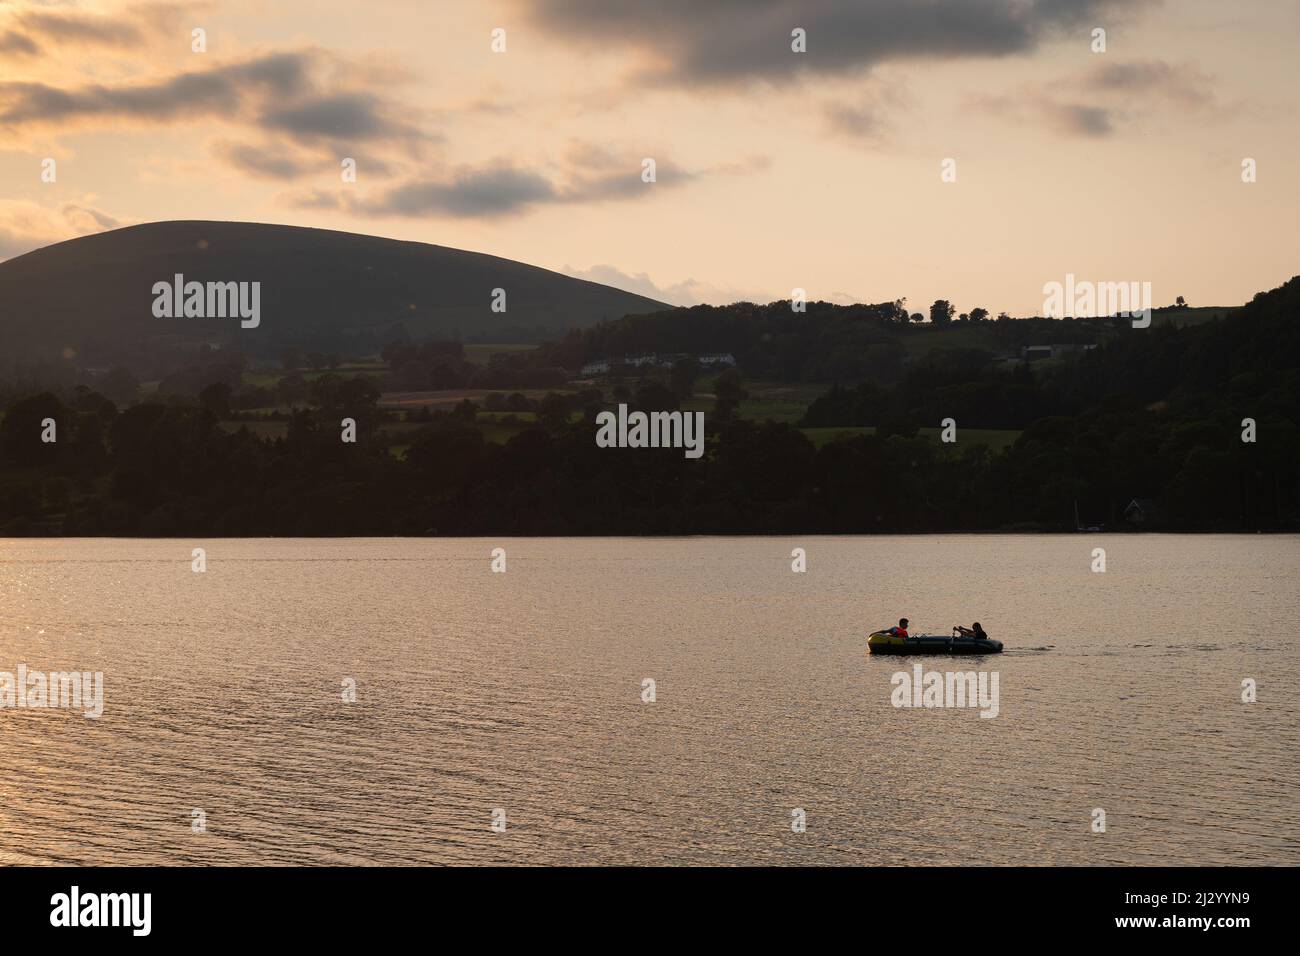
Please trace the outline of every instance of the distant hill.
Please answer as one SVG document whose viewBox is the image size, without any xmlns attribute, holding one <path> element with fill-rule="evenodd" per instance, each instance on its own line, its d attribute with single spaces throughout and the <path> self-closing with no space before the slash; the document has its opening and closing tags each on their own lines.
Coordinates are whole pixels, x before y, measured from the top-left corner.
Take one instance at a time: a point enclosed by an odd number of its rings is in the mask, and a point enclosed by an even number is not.
<svg viewBox="0 0 1300 956">
<path fill-rule="evenodd" d="M 0 336 L 7 359 L 60 355 L 68 348 L 87 364 L 112 362 L 206 342 L 229 342 L 252 354 L 270 354 L 286 345 L 348 351 L 383 346 L 398 323 L 414 339 L 458 336 L 467 341 L 526 341 L 626 315 L 669 308 L 655 300 L 499 257 L 433 245 L 287 225 L 208 221 L 170 221 L 133 226 L 66 241 L 0 263 Z M 237 319 L 157 318 L 152 313 L 154 283 L 171 280 L 178 272 L 188 280 L 261 282 L 261 326 L 240 330 Z M 506 312 L 491 310 L 493 289 L 506 289 Z"/>
</svg>

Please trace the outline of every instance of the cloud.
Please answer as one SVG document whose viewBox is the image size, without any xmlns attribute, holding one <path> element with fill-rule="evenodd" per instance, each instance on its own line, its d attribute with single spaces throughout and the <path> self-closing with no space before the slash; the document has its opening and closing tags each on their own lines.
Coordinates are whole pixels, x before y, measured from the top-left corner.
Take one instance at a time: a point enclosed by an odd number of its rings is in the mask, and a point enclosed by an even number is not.
<svg viewBox="0 0 1300 956">
<path fill-rule="evenodd" d="M 0 82 L 0 126 L 12 130 L 52 126 L 66 131 L 73 124 L 105 126 L 127 121 L 154 125 L 215 120 L 253 128 L 265 133 L 282 135 L 299 142 L 319 146 L 324 140 L 401 141 L 412 145 L 432 139 L 398 116 L 411 112 L 372 94 L 336 89 L 335 67 L 340 61 L 321 50 L 271 52 L 206 70 L 181 73 L 148 82 L 118 85 L 93 84 L 62 88 L 38 82 Z"/>
<path fill-rule="evenodd" d="M 120 225 L 117 219 L 92 207 L 68 203 L 55 210 L 30 201 L 0 200 L 0 261 L 24 254 L 38 248 L 79 236 L 97 232 Z"/>
<path fill-rule="evenodd" d="M 1019 122 L 1038 121 L 1066 135 L 1090 138 L 1106 138 L 1118 132 L 1125 124 L 1146 119 L 1158 111 L 1223 118 L 1230 116 L 1232 111 L 1217 100 L 1212 79 L 1190 64 L 1171 64 L 1160 60 L 1105 62 L 1074 77 L 1046 84 L 1022 87 L 1014 94 L 970 97 L 968 103 L 976 109 Z M 1063 98 L 1059 90 L 1072 90 L 1071 99 Z"/>
<path fill-rule="evenodd" d="M 162 122 L 178 119 L 199 119 L 238 111 L 249 96 L 293 96 L 306 86 L 306 55 L 276 54 L 209 71 L 178 74 L 160 81 L 117 87 L 94 84 L 64 89 L 37 82 L 0 82 L 0 124 L 15 127 L 29 125 L 63 125 L 75 120 L 99 120 L 105 123 L 122 119 Z"/>
<path fill-rule="evenodd" d="M 461 167 L 445 177 L 411 179 L 373 195 L 356 196 L 350 189 L 345 191 L 316 190 L 288 197 L 289 205 L 301 209 L 325 209 L 345 211 L 357 215 L 411 217 L 440 216 L 454 218 L 494 218 L 522 212 L 536 205 L 560 201 L 556 186 L 543 176 L 504 161 L 496 161 L 482 167 Z"/>
<path fill-rule="evenodd" d="M 1092 71 L 1086 82 L 1091 89 L 1102 93 L 1128 96 L 1139 95 L 1163 100 L 1188 111 L 1197 111 L 1214 105 L 1215 98 L 1212 79 L 1191 64 L 1173 64 L 1159 60 L 1111 62 L 1100 65 Z"/>
<path fill-rule="evenodd" d="M 766 302 L 776 298 L 768 294 L 722 287 L 691 278 L 680 282 L 662 286 L 653 282 L 647 273 L 626 273 L 612 265 L 600 264 L 584 270 L 576 269 L 566 264 L 561 271 L 566 275 L 607 285 L 673 305 L 688 306 L 703 304 L 723 305 L 741 301 Z"/>
<path fill-rule="evenodd" d="M 564 157 L 563 170 L 564 181 L 554 192 L 558 202 L 595 202 L 613 199 L 639 198 L 648 194 L 650 189 L 660 186 L 669 188 L 683 185 L 708 174 L 684 169 L 665 157 L 640 156 L 626 152 L 617 154 L 607 148 L 584 142 L 570 143 Z M 654 161 L 654 183 L 645 182 L 642 177 L 646 158 Z"/>
<path fill-rule="evenodd" d="M 656 162 L 656 182 L 643 182 L 641 155 L 618 154 L 584 143 L 570 144 L 557 174 L 550 178 L 534 169 L 510 160 L 498 159 L 479 166 L 461 166 L 442 176 L 413 178 L 373 195 L 356 196 L 350 191 L 317 190 L 289 197 L 290 206 L 307 209 L 336 209 L 360 215 L 415 217 L 494 218 L 519 214 L 539 206 L 590 203 L 638 198 L 651 195 L 653 190 L 679 186 L 714 173 L 752 171 L 765 163 L 760 159 L 699 172 L 684 169 L 665 159 Z"/>
<path fill-rule="evenodd" d="M 871 107 L 862 107 L 839 103 L 832 103 L 826 109 L 825 114 L 832 131 L 853 138 L 875 140 L 884 134 L 886 124 L 879 110 Z"/>
<path fill-rule="evenodd" d="M 121 224 L 119 220 L 99 210 L 90 207 L 67 203 L 60 210 L 62 216 L 80 235 L 119 227 Z"/>
<path fill-rule="evenodd" d="M 480 169 L 464 169 L 445 180 L 418 180 L 402 184 L 386 192 L 378 201 L 367 206 L 366 212 L 379 215 L 421 216 L 431 214 L 442 214 L 455 217 L 496 216 L 519 211 L 535 204 L 554 201 L 557 196 L 555 187 L 539 174 L 504 164 L 499 164 Z"/>
<path fill-rule="evenodd" d="M 899 108 L 910 104 L 911 98 L 900 78 L 887 76 L 874 76 L 866 88 L 849 89 L 840 93 L 822 108 L 822 116 L 831 135 L 860 144 L 882 146 L 892 139 L 896 128 L 892 116 Z"/>
<path fill-rule="evenodd" d="M 234 169 L 255 177 L 276 180 L 294 180 L 313 170 L 311 165 L 303 161 L 284 148 L 262 147 L 220 140 L 214 143 L 212 147 L 214 153 Z"/>
<path fill-rule="evenodd" d="M 39 53 L 40 48 L 34 41 L 24 34 L 13 31 L 6 31 L 0 35 L 0 54 L 11 54 L 29 56 Z"/>
<path fill-rule="evenodd" d="M 18 14 L 16 20 L 29 35 L 34 33 L 54 42 L 79 43 L 119 47 L 129 47 L 143 42 L 142 32 L 125 19 L 76 10 L 28 10 Z"/>
<path fill-rule="evenodd" d="M 1107 137 L 1115 131 L 1115 120 L 1110 110 L 1103 107 L 1080 104 L 1052 104 L 1044 104 L 1043 114 L 1061 131 L 1084 137 Z"/>
<path fill-rule="evenodd" d="M 968 97 L 967 104 L 969 108 L 1024 126 L 1040 125 L 1066 136 L 1088 138 L 1107 138 L 1116 131 L 1116 123 L 1126 116 L 1120 111 L 1101 105 L 1058 100 L 1054 93 L 1036 89 L 1026 89 L 1012 95 L 983 95 Z"/>
<path fill-rule="evenodd" d="M 314 97 L 296 105 L 269 109 L 258 117 L 258 123 L 266 129 L 289 134 L 301 140 L 336 139 L 401 139 L 416 136 L 414 129 L 404 123 L 385 116 L 385 104 L 374 95 L 353 92 Z"/>
<path fill-rule="evenodd" d="M 0 53 L 27 55 L 67 48 L 80 49 L 88 47 L 123 50 L 141 47 L 150 39 L 176 35 L 183 14 L 199 8 L 199 4 L 169 3 L 133 5 L 116 14 L 102 14 L 74 8 L 38 7 L 17 8 L 0 6 L 0 14 L 7 13 L 4 33 L 0 33 Z"/>
<path fill-rule="evenodd" d="M 1031 51 L 1052 34 L 1135 4 L 1121 4 L 1113 0 L 767 0 L 712 0 L 704 6 L 695 0 L 664 0 L 654 4 L 638 0 L 535 0 L 524 7 L 536 27 L 567 43 L 590 46 L 593 40 L 607 46 L 632 47 L 642 60 L 633 77 L 675 85 L 727 85 L 755 80 L 778 81 L 802 74 L 840 74 L 866 70 L 883 63 L 904 59 L 1002 56 Z M 807 31 L 807 53 L 791 51 L 791 32 L 796 27 Z"/>
</svg>

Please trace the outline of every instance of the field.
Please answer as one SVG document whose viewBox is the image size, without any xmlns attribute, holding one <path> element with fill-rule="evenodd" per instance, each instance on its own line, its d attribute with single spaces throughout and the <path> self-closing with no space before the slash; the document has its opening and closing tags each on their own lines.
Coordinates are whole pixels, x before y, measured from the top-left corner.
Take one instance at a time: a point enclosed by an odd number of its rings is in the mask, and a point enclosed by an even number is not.
<svg viewBox="0 0 1300 956">
<path fill-rule="evenodd" d="M 991 325 L 987 328 L 982 324 L 951 324 L 945 327 L 935 328 L 927 325 L 915 326 L 907 333 L 899 336 L 894 340 L 902 345 L 910 358 L 915 359 L 928 355 L 932 350 L 974 349 L 997 352 L 1005 348 L 997 342 Z"/>
<path fill-rule="evenodd" d="M 347 363 L 333 369 L 302 369 L 294 370 L 304 381 L 311 382 L 327 374 L 333 374 L 346 377 L 361 375 L 376 377 L 387 375 L 390 370 L 383 362 L 366 362 Z M 266 388 L 274 388 L 284 376 L 291 374 L 289 370 L 267 366 L 248 368 L 243 374 L 242 383 L 246 386 L 258 386 Z"/>
<path fill-rule="evenodd" d="M 501 353 L 508 354 L 533 350 L 536 345 L 524 344 L 465 344 L 464 349 L 464 356 L 467 361 L 477 365 L 487 365 L 494 354 Z"/>
<path fill-rule="evenodd" d="M 738 413 L 739 418 L 794 423 L 801 419 L 808 405 L 827 390 L 827 386 L 820 384 L 793 384 L 757 381 L 743 383 L 743 387 L 748 394 L 748 398 L 742 400 Z M 697 383 L 695 396 L 682 402 L 682 410 L 712 412 L 716 397 L 713 392 L 713 379 L 705 379 Z"/>
<path fill-rule="evenodd" d="M 551 391 L 565 392 L 569 389 L 454 389 L 456 390 L 428 391 L 384 392 L 381 396 L 378 403 L 381 407 L 393 409 L 415 409 L 426 407 L 433 409 L 449 410 L 463 400 L 468 399 L 481 405 L 488 394 L 495 392 L 510 394 L 517 391 L 530 399 L 541 399 Z"/>
<path fill-rule="evenodd" d="M 288 430 L 288 422 L 272 420 L 234 421 L 221 421 L 219 427 L 223 430 L 230 433 L 237 433 L 241 428 L 245 428 L 256 437 L 264 439 L 276 439 L 286 437 Z"/>
<path fill-rule="evenodd" d="M 1201 324 L 1218 319 L 1225 318 L 1237 311 L 1240 307 L 1189 307 L 1191 308 L 1163 311 L 1153 311 L 1152 320 L 1153 327 L 1167 324 L 1182 327 Z"/>
<path fill-rule="evenodd" d="M 391 411 L 414 411 L 422 409 L 449 411 L 466 398 L 480 405 L 476 420 L 487 441 L 499 444 L 536 425 L 537 415 L 531 411 L 487 411 L 480 408 L 493 389 L 461 389 L 441 391 L 383 392 L 378 405 Z M 825 392 L 827 386 L 819 383 L 793 384 L 759 380 L 743 382 L 747 397 L 741 401 L 737 414 L 740 419 L 795 424 L 802 418 L 808 405 Z M 984 444 L 996 452 L 1011 445 L 1021 435 L 1018 430 L 986 429 L 958 429 L 958 444 Z M 817 447 L 845 438 L 874 433 L 874 427 L 810 427 L 801 430 Z M 400 457 L 409 445 L 408 435 L 422 427 L 421 422 L 391 422 L 381 425 L 381 431 L 389 440 L 390 452 Z M 243 426 L 262 438 L 282 438 L 287 432 L 287 423 L 282 421 L 222 421 L 221 428 L 233 432 Z M 715 402 L 713 375 L 699 379 L 694 396 L 682 402 L 682 411 L 711 413 Z M 525 349 L 530 346 L 467 346 L 467 354 L 471 349 L 497 351 Z M 524 389 L 519 391 L 530 400 L 541 400 L 551 389 Z M 923 427 L 919 434 L 938 442 L 939 427 Z M 374 372 L 374 367 L 355 365 L 345 367 L 351 373 Z M 606 395 L 606 407 L 614 407 L 609 383 L 600 383 Z M 943 332 L 946 345 L 954 332 L 979 334 L 979 330 L 963 329 Z M 272 386 L 280 373 L 266 372 L 266 377 Z M 324 372 L 308 372 L 303 377 L 317 377 Z"/>
</svg>

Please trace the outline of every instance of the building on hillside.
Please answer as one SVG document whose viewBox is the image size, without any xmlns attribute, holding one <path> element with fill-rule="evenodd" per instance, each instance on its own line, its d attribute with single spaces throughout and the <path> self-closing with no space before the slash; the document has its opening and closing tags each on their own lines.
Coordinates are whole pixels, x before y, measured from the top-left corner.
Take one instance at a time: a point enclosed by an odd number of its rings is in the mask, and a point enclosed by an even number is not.
<svg viewBox="0 0 1300 956">
<path fill-rule="evenodd" d="M 1023 346 L 1021 350 L 1022 360 L 1029 361 L 1046 358 L 1059 358 L 1068 355 L 1080 354 L 1097 348 L 1096 344 L 1077 344 L 1066 343 L 1062 344 Z"/>
<path fill-rule="evenodd" d="M 723 366 L 736 366 L 736 361 L 734 357 L 731 353 L 711 353 L 698 356 L 697 361 L 700 366 L 704 367 Z"/>
<path fill-rule="evenodd" d="M 625 355 L 622 364 L 633 367 L 654 366 L 661 366 L 663 363 L 660 359 L 657 353 L 643 353 L 639 355 Z"/>
<path fill-rule="evenodd" d="M 651 367 L 656 368 L 671 368 L 677 361 L 691 357 L 685 354 L 642 353 L 624 355 L 621 359 L 597 358 L 583 365 L 579 374 L 584 377 L 607 374 L 616 366 L 635 368 Z M 709 353 L 695 357 L 698 364 L 704 368 L 711 368 L 736 365 L 736 361 L 732 353 Z"/>
</svg>

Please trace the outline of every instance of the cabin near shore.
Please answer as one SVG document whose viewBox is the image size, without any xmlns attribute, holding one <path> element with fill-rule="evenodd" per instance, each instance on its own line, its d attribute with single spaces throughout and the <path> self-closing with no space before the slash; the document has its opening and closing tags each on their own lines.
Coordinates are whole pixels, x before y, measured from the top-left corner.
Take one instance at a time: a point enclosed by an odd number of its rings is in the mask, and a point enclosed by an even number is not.
<svg viewBox="0 0 1300 956">
<path fill-rule="evenodd" d="M 1149 527 L 1159 525 L 1163 519 L 1163 512 L 1158 503 L 1154 499 L 1146 498 L 1134 498 L 1126 507 L 1123 514 L 1126 520 L 1132 525 Z"/>
<path fill-rule="evenodd" d="M 1021 346 L 1021 358 L 1025 361 L 1050 358 L 1061 358 L 1067 356 L 1079 354 L 1097 349 L 1096 343 L 1063 343 L 1059 344 Z"/>
<path fill-rule="evenodd" d="M 631 369 L 644 367 L 657 368 L 671 368 L 676 362 L 684 360 L 694 360 L 703 369 L 735 367 L 737 363 L 733 353 L 707 353 L 696 355 L 684 353 L 643 353 L 636 355 L 626 355 L 621 358 L 598 358 L 583 365 L 578 375 L 585 378 L 597 375 L 607 374 L 620 367 Z"/>
</svg>

